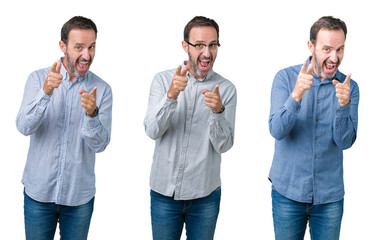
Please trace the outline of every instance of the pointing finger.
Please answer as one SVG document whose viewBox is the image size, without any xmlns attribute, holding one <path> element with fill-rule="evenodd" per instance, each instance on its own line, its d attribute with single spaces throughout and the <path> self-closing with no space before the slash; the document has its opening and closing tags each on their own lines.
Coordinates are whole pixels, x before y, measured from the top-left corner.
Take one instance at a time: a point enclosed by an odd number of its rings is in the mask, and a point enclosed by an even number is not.
<svg viewBox="0 0 375 240">
<path fill-rule="evenodd" d="M 188 66 L 186 65 L 185 64 L 182 68 L 181 73 L 182 76 L 185 76 L 188 70 Z"/>
<path fill-rule="evenodd" d="M 83 89 L 82 88 L 79 92 L 79 94 L 83 95 L 81 94 L 86 93 L 87 93 L 87 91 Z"/>
<path fill-rule="evenodd" d="M 57 71 L 56 70 L 57 62 L 54 62 L 52 66 L 51 67 L 50 72 L 56 73 Z"/>
<path fill-rule="evenodd" d="M 180 76 L 181 74 L 181 65 L 179 65 L 176 70 L 175 75 Z"/>
<path fill-rule="evenodd" d="M 218 84 L 215 86 L 215 90 L 214 88 L 213 94 L 219 94 L 219 86 Z"/>
<path fill-rule="evenodd" d="M 346 85 L 350 87 L 350 79 L 352 74 L 350 73 L 349 73 L 346 78 L 343 84 Z"/>
<path fill-rule="evenodd" d="M 306 70 L 307 62 L 305 61 L 302 66 L 300 72 L 301 73 L 306 73 Z"/>
<path fill-rule="evenodd" d="M 96 85 L 90 93 L 90 95 L 97 97 L 96 96 L 97 90 L 97 86 Z"/>
<path fill-rule="evenodd" d="M 58 60 L 57 62 L 56 69 L 56 73 L 60 73 L 62 62 L 61 64 L 61 60 Z"/>
</svg>

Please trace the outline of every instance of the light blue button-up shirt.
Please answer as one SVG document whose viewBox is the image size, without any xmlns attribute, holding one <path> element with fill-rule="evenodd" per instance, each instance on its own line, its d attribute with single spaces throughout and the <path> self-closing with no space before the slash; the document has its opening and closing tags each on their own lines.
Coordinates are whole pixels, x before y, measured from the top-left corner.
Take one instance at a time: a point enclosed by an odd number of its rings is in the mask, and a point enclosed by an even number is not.
<svg viewBox="0 0 375 240">
<path fill-rule="evenodd" d="M 58 88 L 54 90 L 52 96 L 44 93 L 43 86 L 50 68 L 41 69 L 30 74 L 26 84 L 22 103 L 16 121 L 17 128 L 23 135 L 30 135 L 30 145 L 22 180 L 27 195 L 39 202 L 51 202 L 62 205 L 75 206 L 87 203 L 95 194 L 95 176 L 94 172 L 95 158 L 95 153 L 103 151 L 110 142 L 112 111 L 112 92 L 110 86 L 90 71 L 83 78 L 79 77 L 72 83 L 66 70 L 62 64 L 60 73 L 64 76 L 62 82 Z M 84 109 L 81 105 L 81 96 L 79 92 L 82 88 L 89 92 L 96 86 L 98 87 L 96 103 L 99 108 L 99 115 L 93 118 L 86 117 Z"/>
<path fill-rule="evenodd" d="M 318 204 L 323 204 L 341 200 L 344 196 L 343 169 L 343 150 L 352 146 L 356 139 L 358 120 L 359 89 L 356 81 L 350 80 L 350 104 L 345 106 L 339 106 L 335 88 L 330 78 L 322 81 L 313 73 L 314 80 L 310 89 L 306 91 L 300 103 L 294 100 L 291 96 L 293 90 L 302 65 L 298 65 L 281 70 L 277 73 L 274 80 L 271 97 L 271 108 L 269 122 L 270 134 L 276 139 L 274 157 L 269 176 L 275 189 L 282 195 L 294 201 Z M 343 83 L 346 76 L 337 70 L 334 78 Z M 310 63 L 310 57 L 306 62 Z"/>
<path fill-rule="evenodd" d="M 150 185 L 151 189 L 166 196 L 173 196 L 177 200 L 187 200 L 205 197 L 221 185 L 220 172 L 221 155 L 232 147 L 234 140 L 235 117 L 237 96 L 235 86 L 227 79 L 212 71 L 203 79 L 196 79 L 188 72 L 188 84 L 184 91 L 180 92 L 177 100 L 168 99 L 167 94 L 176 70 L 176 68 L 156 74 L 151 85 L 148 109 L 144 122 L 145 130 L 149 137 L 156 140 L 150 179 Z M 213 91 L 218 83 L 222 102 L 225 107 L 225 111 L 219 114 L 213 113 L 210 108 L 206 106 L 202 91 L 206 89 Z"/>
</svg>

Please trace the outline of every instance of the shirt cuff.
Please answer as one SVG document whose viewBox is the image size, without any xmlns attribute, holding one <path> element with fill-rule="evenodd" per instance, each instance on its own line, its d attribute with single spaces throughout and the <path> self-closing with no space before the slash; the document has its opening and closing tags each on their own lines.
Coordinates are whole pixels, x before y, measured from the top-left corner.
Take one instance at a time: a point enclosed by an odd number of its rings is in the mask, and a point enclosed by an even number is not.
<svg viewBox="0 0 375 240">
<path fill-rule="evenodd" d="M 39 102 L 41 106 L 45 106 L 50 100 L 51 99 L 51 95 L 46 94 L 43 89 L 41 89 L 36 96 L 37 102 Z"/>
<path fill-rule="evenodd" d="M 96 116 L 92 118 L 91 118 L 87 116 L 84 117 L 84 125 L 87 130 L 94 129 L 100 125 L 99 117 L 98 115 Z"/>
<path fill-rule="evenodd" d="M 286 101 L 284 105 L 286 110 L 289 112 L 290 112 L 296 115 L 298 114 L 301 108 L 301 103 L 297 102 L 292 96 L 289 96 L 289 97 Z"/>
<path fill-rule="evenodd" d="M 347 118 L 349 116 L 350 110 L 350 103 L 344 106 L 340 106 L 337 102 L 336 114 L 336 118 Z"/>
<path fill-rule="evenodd" d="M 215 113 L 211 112 L 209 118 L 209 122 L 211 122 L 220 121 L 224 119 L 224 113 Z"/>
</svg>

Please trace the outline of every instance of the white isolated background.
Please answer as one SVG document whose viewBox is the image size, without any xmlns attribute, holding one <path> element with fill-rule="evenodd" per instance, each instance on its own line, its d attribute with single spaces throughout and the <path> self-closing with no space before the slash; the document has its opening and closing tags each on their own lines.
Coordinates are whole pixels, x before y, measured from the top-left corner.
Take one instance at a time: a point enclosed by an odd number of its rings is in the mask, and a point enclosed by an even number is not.
<svg viewBox="0 0 375 240">
<path fill-rule="evenodd" d="M 148 181 L 154 147 L 154 143 L 144 132 L 143 121 L 147 108 L 149 88 L 153 77 L 157 72 L 177 67 L 187 56 L 181 46 L 184 26 L 193 16 L 202 15 L 215 19 L 220 27 L 220 47 L 214 70 L 230 80 L 237 86 L 238 95 L 235 141 L 234 147 L 222 156 L 222 196 L 221 209 L 217 225 L 215 239 L 274 239 L 270 193 L 272 187 L 266 178 L 273 158 L 274 142 L 268 131 L 271 85 L 277 71 L 288 66 L 302 63 L 309 55 L 307 44 L 311 25 L 321 16 L 330 15 L 340 18 L 346 22 L 348 29 L 344 60 L 339 69 L 344 73 L 352 73 L 360 88 L 359 129 L 356 144 L 344 153 L 344 172 L 346 192 L 344 217 L 342 223 L 341 240 L 372 239 L 375 210 L 372 206 L 375 195 L 373 188 L 375 128 L 372 122 L 375 84 L 372 59 L 374 55 L 373 43 L 375 38 L 373 7 L 370 2 L 334 0 L 328 1 L 199 1 L 195 0 L 185 1 L 110 1 L 40 1 L 14 1 L 0 2 L 0 67 L 1 71 L 0 166 L 0 239 L 24 239 L 23 200 L 23 186 L 20 182 L 28 151 L 29 137 L 25 137 L 16 130 L 15 120 L 21 101 L 27 77 L 32 71 L 49 66 L 62 55 L 58 45 L 62 25 L 73 16 L 80 15 L 90 18 L 97 24 L 98 32 L 96 56 L 91 70 L 112 85 L 114 99 L 112 139 L 106 151 L 97 155 L 96 163 L 97 189 L 94 212 L 89 233 L 89 239 L 152 239 L 150 213 L 150 202 Z"/>
</svg>

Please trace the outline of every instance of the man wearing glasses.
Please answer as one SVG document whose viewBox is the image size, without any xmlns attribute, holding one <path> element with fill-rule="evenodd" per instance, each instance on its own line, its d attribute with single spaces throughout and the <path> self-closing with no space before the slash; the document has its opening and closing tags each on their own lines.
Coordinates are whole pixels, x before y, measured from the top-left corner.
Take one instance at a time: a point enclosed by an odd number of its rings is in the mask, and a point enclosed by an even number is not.
<svg viewBox="0 0 375 240">
<path fill-rule="evenodd" d="M 180 239 L 184 223 L 186 224 L 186 233 L 189 239 L 213 239 L 220 204 L 221 190 L 220 169 L 221 155 L 232 147 L 234 139 L 235 116 L 237 96 L 235 86 L 229 81 L 212 70 L 219 46 L 219 27 L 214 20 L 203 17 L 195 17 L 185 27 L 182 47 L 189 56 L 189 60 L 184 62 L 175 69 L 169 70 L 156 74 L 151 85 L 148 109 L 144 122 L 145 130 L 148 136 L 156 140 L 150 179 L 151 194 L 151 214 L 153 235 L 153 239 Z"/>
</svg>

